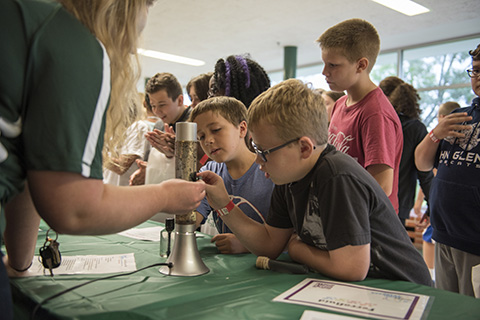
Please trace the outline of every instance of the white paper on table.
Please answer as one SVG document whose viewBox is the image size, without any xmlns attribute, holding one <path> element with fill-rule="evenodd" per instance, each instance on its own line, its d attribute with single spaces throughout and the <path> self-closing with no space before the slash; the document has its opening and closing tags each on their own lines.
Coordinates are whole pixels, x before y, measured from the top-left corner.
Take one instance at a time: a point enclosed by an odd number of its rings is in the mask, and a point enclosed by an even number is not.
<svg viewBox="0 0 480 320">
<path fill-rule="evenodd" d="M 375 318 L 392 320 L 396 319 L 411 320 L 421 320 L 424 312 L 427 308 L 430 297 L 429 296 L 398 291 L 386 290 L 346 283 L 316 279 L 308 278 L 297 285 L 273 299 L 273 301 L 304 305 L 350 314 Z"/>
<path fill-rule="evenodd" d="M 52 270 L 55 275 L 82 274 L 100 274 L 107 273 L 130 272 L 136 270 L 136 265 L 134 255 L 132 252 L 127 254 L 111 255 L 95 255 L 73 256 L 62 256 L 62 258 L 60 266 Z M 31 276 L 37 276 L 50 275 L 49 270 L 44 268 L 37 255 L 35 256 L 31 267 L 25 274 L 26 277 Z"/>
<path fill-rule="evenodd" d="M 160 233 L 163 228 L 164 227 L 156 226 L 158 227 L 138 228 L 134 228 L 118 233 L 120 235 L 139 240 L 154 241 L 159 242 L 160 240 Z"/>
<path fill-rule="evenodd" d="M 310 310 L 305 310 L 302 315 L 303 316 L 299 319 L 302 320 L 349 320 L 362 319 L 364 318 L 359 318 L 328 313 Z"/>
</svg>

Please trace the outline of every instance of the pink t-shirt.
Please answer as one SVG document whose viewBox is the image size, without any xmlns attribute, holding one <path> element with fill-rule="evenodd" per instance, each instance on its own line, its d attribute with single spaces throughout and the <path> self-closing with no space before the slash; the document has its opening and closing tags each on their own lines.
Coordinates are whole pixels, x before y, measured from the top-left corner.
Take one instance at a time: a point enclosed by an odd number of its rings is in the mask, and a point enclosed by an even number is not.
<svg viewBox="0 0 480 320">
<path fill-rule="evenodd" d="M 394 179 L 392 192 L 389 199 L 398 214 L 398 180 L 399 168 L 403 146 L 403 134 L 400 120 L 396 112 L 381 89 L 377 87 L 366 95 L 360 102 L 348 107 L 346 105 L 347 95 L 343 96 L 336 102 L 332 111 L 332 115 L 329 130 L 329 135 L 328 142 L 336 147 L 336 149 L 350 155 L 355 159 L 365 168 L 371 165 L 378 164 L 384 164 L 394 169 Z"/>
</svg>

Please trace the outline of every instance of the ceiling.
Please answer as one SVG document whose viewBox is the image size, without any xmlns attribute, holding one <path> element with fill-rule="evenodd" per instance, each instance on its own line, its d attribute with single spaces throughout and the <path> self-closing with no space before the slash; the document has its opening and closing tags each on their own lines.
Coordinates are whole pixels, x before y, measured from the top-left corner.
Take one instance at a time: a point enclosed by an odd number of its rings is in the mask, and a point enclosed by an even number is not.
<svg viewBox="0 0 480 320">
<path fill-rule="evenodd" d="M 480 34 L 480 0 L 417 0 L 416 2 L 430 9 L 428 13 L 410 17 L 382 6 L 370 0 L 173 0 L 158 0 L 150 11 L 141 46 L 145 49 L 159 51 L 206 61 L 204 66 L 196 67 L 140 56 L 142 67 L 142 77 L 137 87 L 143 92 L 144 79 L 160 72 L 169 72 L 174 74 L 183 86 L 193 77 L 199 74 L 212 71 L 216 61 L 229 55 L 249 53 L 267 72 L 279 71 L 283 69 L 284 46 L 297 46 L 297 66 L 305 66 L 321 62 L 321 52 L 315 41 L 326 29 L 341 21 L 352 18 L 362 18 L 372 23 L 378 30 L 381 40 L 381 51 L 389 50 L 477 34 Z"/>
</svg>

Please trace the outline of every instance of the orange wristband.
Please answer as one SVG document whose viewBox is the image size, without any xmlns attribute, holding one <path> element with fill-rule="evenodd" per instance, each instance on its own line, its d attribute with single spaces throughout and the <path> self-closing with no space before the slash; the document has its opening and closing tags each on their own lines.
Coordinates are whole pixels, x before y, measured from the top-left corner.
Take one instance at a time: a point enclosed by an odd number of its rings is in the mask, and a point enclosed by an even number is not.
<svg viewBox="0 0 480 320">
<path fill-rule="evenodd" d="M 207 162 L 209 158 L 205 153 L 200 160 L 199 162 L 202 166 L 205 165 L 206 161 Z"/>
</svg>

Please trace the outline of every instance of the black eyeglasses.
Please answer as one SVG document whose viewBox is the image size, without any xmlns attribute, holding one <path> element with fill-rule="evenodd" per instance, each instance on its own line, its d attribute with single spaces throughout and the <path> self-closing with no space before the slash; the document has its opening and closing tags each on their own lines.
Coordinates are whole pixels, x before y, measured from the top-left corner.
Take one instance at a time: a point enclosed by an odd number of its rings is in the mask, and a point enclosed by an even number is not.
<svg viewBox="0 0 480 320">
<path fill-rule="evenodd" d="M 296 138 L 296 139 L 291 140 L 279 146 L 271 148 L 266 150 L 262 150 L 259 148 L 257 146 L 252 139 L 251 143 L 256 153 L 256 154 L 260 156 L 263 162 L 267 162 L 266 155 L 267 155 L 282 148 L 283 148 L 289 144 L 297 141 L 301 139 L 300 138 Z"/>
<path fill-rule="evenodd" d="M 470 69 L 466 70 L 466 71 L 470 78 L 478 77 L 480 74 L 480 70 L 476 69 Z"/>
</svg>

